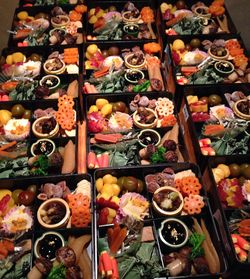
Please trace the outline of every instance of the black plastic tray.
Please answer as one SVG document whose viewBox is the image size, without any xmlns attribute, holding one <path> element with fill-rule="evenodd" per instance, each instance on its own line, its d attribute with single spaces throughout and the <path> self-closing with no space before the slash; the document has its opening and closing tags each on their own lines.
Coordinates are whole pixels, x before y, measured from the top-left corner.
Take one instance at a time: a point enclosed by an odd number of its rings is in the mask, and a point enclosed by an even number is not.
<svg viewBox="0 0 250 279">
<path fill-rule="evenodd" d="M 199 97 L 208 96 L 211 94 L 218 94 L 222 99 L 222 103 L 229 107 L 229 105 L 224 95 L 226 93 L 232 93 L 235 91 L 241 91 L 248 95 L 250 86 L 249 84 L 231 84 L 223 85 L 222 84 L 215 86 L 211 85 L 191 87 L 186 87 L 184 90 L 184 101 L 185 103 L 183 109 L 185 120 L 189 128 L 190 134 L 192 138 L 192 141 L 196 159 L 202 171 L 206 168 L 207 164 L 209 158 L 220 157 L 219 155 L 213 156 L 206 156 L 202 155 L 201 150 L 199 146 L 199 136 L 203 122 L 199 123 L 195 123 L 192 119 L 191 113 L 189 107 L 187 100 L 187 95 L 196 95 Z M 224 155 L 225 158 L 229 158 L 233 155 Z"/>
<path fill-rule="evenodd" d="M 202 85 L 202 86 L 206 86 L 210 85 L 216 87 L 221 84 L 227 84 L 225 83 L 201 84 L 197 84 L 191 83 L 183 85 L 178 84 L 177 79 L 178 74 L 180 73 L 179 68 L 179 66 L 176 66 L 174 62 L 173 63 L 172 53 L 170 45 L 177 37 L 175 37 L 175 38 L 171 36 L 168 41 L 165 51 L 167 56 L 170 61 L 167 62 L 171 64 L 173 71 L 173 77 L 175 85 L 176 90 L 175 91 L 175 99 L 178 111 L 180 109 L 183 99 L 184 89 L 189 88 L 198 87 Z M 212 41 L 216 39 L 222 39 L 226 40 L 233 39 L 237 39 L 241 45 L 244 50 L 245 55 L 249 58 L 249 54 L 242 39 L 240 35 L 225 34 L 220 36 L 216 35 L 210 35 L 205 38 L 201 36 L 198 35 L 193 37 L 200 39 L 200 41 L 207 39 Z M 178 36 L 178 40 L 179 38 L 185 42 L 190 42 L 192 37 L 188 36 Z"/>
<path fill-rule="evenodd" d="M 136 46 L 140 47 L 140 48 L 143 52 L 143 48 L 144 42 L 142 41 L 132 41 L 134 42 L 129 41 L 129 42 L 120 41 L 114 42 L 116 41 L 110 42 L 112 41 L 103 41 L 102 43 L 98 42 L 97 44 L 98 48 L 102 50 L 107 49 L 110 47 L 115 46 L 119 48 L 120 50 L 125 49 L 131 49 Z M 84 44 L 83 55 L 84 56 L 83 61 L 83 84 L 88 80 L 93 71 L 92 69 L 85 69 L 85 61 L 89 60 L 85 57 L 86 50 L 88 46 L 92 44 L 92 43 L 87 42 L 89 43 Z M 159 91 L 161 92 L 166 92 L 167 84 L 165 78 L 165 76 L 164 67 L 161 67 L 161 73 L 163 81 L 164 86 L 164 90 Z M 142 71 L 144 72 L 146 79 L 148 75 L 148 74 L 147 70 L 146 69 Z M 162 53 L 158 53 L 158 57 L 162 62 Z M 112 93 L 104 93 L 103 96 L 107 96 Z M 131 94 L 131 92 L 127 92 L 125 93 Z M 152 93 L 157 91 L 151 91 Z M 100 94 L 104 92 L 101 92 L 97 94 Z M 120 93 L 118 92 L 112 92 L 115 93 Z M 83 95 L 87 95 L 89 94 L 85 94 Z"/>
<path fill-rule="evenodd" d="M 28 150 L 27 155 L 30 159 L 32 156 L 30 152 L 31 145 L 39 139 L 33 134 L 32 129 L 32 124 L 33 124 L 35 120 L 33 116 L 33 112 L 37 109 L 45 109 L 51 107 L 57 110 L 57 100 L 51 100 L 48 102 L 44 100 L 40 100 L 42 101 L 25 101 L 21 102 L 23 106 L 26 109 L 28 109 L 32 111 L 32 115 L 30 119 L 30 131 L 29 136 L 24 140 L 27 142 L 28 146 Z M 75 153 L 76 167 L 77 165 L 77 157 L 78 151 L 77 153 L 78 145 L 78 137 L 77 139 L 78 128 L 76 124 L 76 136 L 74 137 L 68 137 L 56 136 L 56 137 L 52 139 L 57 147 L 63 147 L 67 144 L 69 140 L 72 140 L 75 145 Z M 1 102 L 0 107 L 2 109 L 10 110 L 13 105 L 21 103 L 17 101 L 16 101 L 12 102 Z M 76 111 L 76 123 L 79 118 L 78 111 L 78 103 L 76 99 L 74 108 Z M 12 180 L 21 180 L 24 178 L 26 179 L 27 177 L 20 176 L 18 177 L 12 178 Z M 50 173 L 49 176 L 54 175 L 55 177 L 57 176 L 61 176 L 61 174 L 59 173 Z M 10 178 L 1 178 L 0 180 L 6 180 L 10 179 L 11 180 Z"/>
<path fill-rule="evenodd" d="M 55 184 L 61 181 L 65 181 L 70 190 L 74 190 L 78 182 L 84 179 L 88 180 L 92 186 L 92 181 L 91 176 L 83 174 L 81 175 L 62 175 L 58 177 L 53 176 L 43 177 L 38 178 L 36 177 L 23 178 L 18 180 L 14 179 L 8 179 L 1 182 L 0 189 L 4 189 L 6 188 L 11 190 L 20 189 L 26 189 L 30 185 L 37 185 L 39 190 L 41 185 L 50 182 Z M 24 234 L 23 239 L 30 238 L 32 239 L 32 249 L 31 254 L 33 263 L 35 259 L 34 252 L 34 243 L 37 237 L 48 231 L 56 231 L 66 237 L 69 235 L 73 235 L 78 236 L 84 234 L 92 234 L 91 247 L 91 258 L 94 259 L 94 245 L 93 228 L 92 230 L 93 222 L 93 214 L 91 214 L 91 223 L 88 227 L 84 228 L 64 228 L 49 230 L 42 228 L 38 223 L 36 216 L 36 212 L 41 202 L 35 199 L 34 203 L 31 208 L 33 213 L 34 219 L 33 226 L 31 230 Z M 94 209 L 93 208 L 93 201 L 91 198 L 91 212 L 93 213 Z M 94 261 L 92 261 L 92 271 L 94 272 Z M 93 277 L 94 279 L 94 273 Z"/>
<path fill-rule="evenodd" d="M 167 1 L 162 0 L 158 0 L 158 15 L 160 19 L 161 24 L 159 26 L 159 30 L 162 35 L 163 33 L 163 42 L 166 43 L 170 37 L 177 38 L 177 37 L 182 36 L 182 34 L 174 35 L 167 35 L 165 32 L 166 28 L 167 30 L 168 28 L 165 23 L 166 23 L 166 20 L 163 20 L 163 17 L 160 9 L 160 5 L 165 2 L 165 3 L 174 5 L 175 3 L 176 5 L 177 0 L 170 0 L 166 2 Z M 224 6 L 225 10 L 225 14 L 227 18 L 228 23 L 228 27 L 231 34 L 235 34 L 238 33 L 238 32 L 227 8 L 227 3 L 225 3 Z M 185 1 L 185 2 L 189 10 L 191 10 L 192 5 L 196 4 L 199 1 L 195 0 L 194 0 Z M 212 5 L 210 4 L 214 1 L 212 0 L 204 0 L 200 2 L 202 2 L 207 6 Z M 210 36 L 211 34 L 212 33 L 208 34 L 200 34 L 203 39 L 204 39 Z M 220 32 L 222 33 L 214 33 L 219 36 L 227 34 L 224 32 Z M 195 36 L 197 36 L 194 34 L 190 34 L 192 35 L 186 35 L 190 37 Z"/>
<path fill-rule="evenodd" d="M 88 11 L 93 8 L 98 7 L 99 7 L 105 10 L 106 9 L 110 6 L 114 6 L 116 7 L 118 12 L 121 12 L 123 8 L 128 1 L 121 1 L 90 1 L 88 4 Z M 153 9 L 154 9 L 153 2 L 150 0 L 142 0 L 134 2 L 136 9 L 137 7 L 140 11 L 143 7 L 149 7 Z M 142 42 L 146 43 L 151 41 L 155 41 L 157 39 L 138 39 L 136 38 L 132 40 L 126 40 L 122 39 L 120 40 L 116 40 L 114 41 L 118 41 L 131 42 L 129 41 L 136 42 Z M 93 25 L 91 24 L 87 21 L 86 34 L 87 35 L 94 35 L 93 32 Z M 155 23 L 152 23 L 152 28 L 157 38 L 158 36 L 157 29 Z M 97 40 L 97 43 L 98 42 L 113 41 L 109 39 L 110 40 Z M 96 40 L 87 40 L 88 42 L 92 42 L 92 43 L 96 42 Z M 156 20 L 156 13 L 154 10 L 155 18 Z M 124 26 L 124 23 L 122 23 L 121 26 Z"/>
<path fill-rule="evenodd" d="M 182 155 L 184 159 L 184 162 L 187 162 L 189 159 L 188 154 L 188 150 L 186 146 L 185 145 L 182 130 L 180 126 L 179 128 L 179 138 L 178 136 L 179 142 L 179 148 Z M 90 137 L 93 135 L 89 135 L 87 138 L 87 152 L 89 152 L 93 150 L 92 144 L 90 142 Z M 155 130 L 161 135 L 161 138 L 167 131 L 171 130 L 171 126 L 170 128 L 163 129 L 159 129 Z M 137 129 L 135 130 L 131 130 L 130 132 L 138 132 L 142 130 Z M 109 171 L 113 169 L 114 168 L 110 166 L 106 168 L 104 169 L 107 169 Z M 142 147 L 138 144 L 137 143 L 138 149 L 137 149 L 139 153 L 139 151 Z M 135 165 L 138 167 L 147 167 L 144 165 Z M 94 169 L 89 169 L 89 173 L 92 173 Z M 160 164 L 151 164 L 155 167 L 159 165 Z M 134 167 L 134 165 L 130 165 L 127 167 Z M 122 168 L 126 166 L 124 166 L 119 167 Z"/>
<path fill-rule="evenodd" d="M 121 101 L 125 103 L 128 109 L 128 114 L 132 115 L 132 111 L 128 108 L 130 103 L 138 93 L 141 97 L 145 96 L 149 98 L 149 100 L 161 98 L 167 98 L 174 102 L 173 100 L 173 96 L 171 93 L 165 92 L 166 93 L 161 92 L 157 92 L 153 93 L 150 92 L 134 93 L 131 92 L 125 97 L 123 93 L 109 94 L 104 94 L 106 95 L 100 94 L 90 94 L 86 95 L 85 104 L 85 115 L 87 120 L 87 117 L 88 111 L 91 105 L 94 105 L 96 100 L 100 98 L 104 98 L 108 100 L 108 101 L 112 103 Z M 177 114 L 174 104 L 174 115 L 178 115 Z M 134 126 L 133 124 L 133 129 L 138 129 Z M 167 128 L 167 127 L 163 128 L 160 128 L 164 130 Z M 88 125 L 88 120 L 87 123 Z"/>
<path fill-rule="evenodd" d="M 217 186 L 211 169 L 215 167 L 219 164 L 224 164 L 228 165 L 232 163 L 250 163 L 250 155 L 235 155 L 226 157 L 222 156 L 214 158 L 209 158 L 208 165 L 208 173 L 211 179 L 205 181 L 206 186 L 210 189 L 208 191 L 210 199 L 211 206 L 218 230 L 220 234 L 222 242 L 223 242 L 225 251 L 228 261 L 230 265 L 230 268 L 234 274 L 235 278 L 239 278 L 236 276 L 237 272 L 245 272 L 249 271 L 250 263 L 243 263 L 239 261 L 236 255 L 233 243 L 231 238 L 230 231 L 228 225 L 228 221 L 230 216 L 233 211 L 237 211 L 240 209 L 228 208 L 223 208 L 218 195 Z M 246 277 L 240 277 L 243 278 L 248 278 Z"/>
<path fill-rule="evenodd" d="M 143 178 L 148 174 L 156 173 L 162 171 L 164 168 L 168 167 L 172 168 L 175 172 L 191 169 L 196 175 L 199 179 L 202 184 L 201 174 L 198 166 L 191 163 L 178 163 L 176 164 L 164 164 L 156 166 L 148 166 L 132 167 L 109 169 L 102 169 L 96 170 L 94 174 L 93 185 L 95 185 L 95 181 L 100 177 L 102 177 L 106 174 L 114 175 L 118 177 L 122 176 L 131 175 L 144 180 Z M 206 205 L 203 209 L 201 214 L 193 216 L 199 219 L 204 218 L 214 244 L 220 259 L 222 268 L 220 273 L 213 276 L 211 274 L 207 275 L 198 275 L 193 278 L 217 278 L 221 275 L 225 273 L 227 269 L 227 262 L 221 248 L 222 244 L 219 238 L 215 224 L 212 215 L 209 202 L 206 198 L 206 192 L 203 188 L 203 194 L 202 194 L 205 198 Z M 167 219 L 154 213 L 153 209 L 151 209 L 150 214 L 152 218 L 144 220 L 144 225 L 153 225 L 153 229 L 156 243 L 159 250 L 161 257 L 161 261 L 163 265 L 163 257 L 162 257 L 164 253 L 171 253 L 170 249 L 166 249 L 163 244 L 159 238 L 158 234 L 158 230 L 160 226 L 161 221 Z M 100 236 L 104 236 L 108 227 L 112 225 L 98 226 L 97 223 L 97 217 L 95 213 L 94 229 L 95 233 L 95 242 L 97 246 L 97 238 Z M 179 216 L 175 218 L 179 218 L 188 224 L 192 224 L 192 220 L 190 216 Z M 178 276 L 176 277 L 167 277 L 170 278 L 190 278 L 186 276 Z M 96 265 L 95 269 L 97 272 L 98 260 L 96 257 L 95 261 Z M 142 194 L 147 198 L 151 195 L 147 193 Z M 94 205 L 95 210 L 97 205 Z M 97 251 L 97 247 L 94 249 Z"/>
<path fill-rule="evenodd" d="M 52 10 L 51 6 L 45 6 L 47 5 L 43 6 L 33 6 L 32 8 L 28 7 L 17 8 L 15 11 L 11 27 L 11 31 L 15 30 L 15 28 L 18 22 L 17 14 L 22 11 L 26 11 L 27 12 L 29 16 L 34 16 L 40 13 L 44 13 L 48 15 L 49 27 L 43 33 L 49 35 L 49 32 L 54 28 L 51 23 L 51 10 Z M 17 47 L 19 42 L 23 42 L 24 38 L 20 39 L 15 39 L 12 33 L 9 36 L 8 43 L 8 47 Z M 83 27 L 78 29 L 77 31 L 82 34 L 84 41 L 84 29 L 85 23 L 87 20 L 86 14 L 87 13 L 83 14 L 81 22 Z M 63 44 L 59 44 L 51 45 L 49 38 L 46 43 L 35 46 L 33 46 L 34 47 L 38 48 L 42 47 L 51 46 L 58 46 Z M 62 8 L 68 15 L 69 11 L 74 10 L 74 5 L 66 5 L 62 6 Z M 64 46 L 71 46 L 73 47 L 79 44 L 64 44 Z M 20 47 L 20 49 L 26 48 L 27 47 Z M 33 47 L 32 46 L 26 46 L 28 47 Z"/>
<path fill-rule="evenodd" d="M 149 174 L 154 174 L 163 171 L 167 167 L 172 168 L 175 172 L 179 172 L 184 170 L 191 169 L 199 180 L 202 185 L 203 185 L 201 174 L 200 170 L 198 166 L 194 164 L 184 162 L 186 163 L 171 163 L 159 164 L 155 166 L 151 165 L 147 166 L 126 167 L 107 169 L 98 169 L 94 172 L 94 176 L 93 180 L 94 182 L 93 186 L 94 190 L 94 194 L 93 196 L 96 201 L 96 196 L 95 183 L 98 178 L 102 177 L 106 174 L 110 174 L 117 177 L 126 176 L 133 176 L 145 182 L 145 176 Z M 149 217 L 143 221 L 150 220 L 163 219 L 164 217 L 157 213 L 150 205 L 150 211 Z M 152 198 L 152 194 L 148 192 L 146 186 L 141 194 L 151 203 Z M 203 187 L 201 190 L 201 194 L 204 198 L 204 201 L 207 207 L 208 205 L 208 201 L 206 197 L 207 195 L 205 188 Z M 96 210 L 96 203 L 95 208 Z M 108 225 L 103 225 L 106 226 Z"/>
</svg>

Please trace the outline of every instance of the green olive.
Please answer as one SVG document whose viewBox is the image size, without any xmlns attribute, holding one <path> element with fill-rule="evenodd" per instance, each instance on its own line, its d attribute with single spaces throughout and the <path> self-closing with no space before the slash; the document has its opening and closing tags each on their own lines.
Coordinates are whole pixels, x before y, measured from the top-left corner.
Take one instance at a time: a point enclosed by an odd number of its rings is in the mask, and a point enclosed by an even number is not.
<svg viewBox="0 0 250 279">
<path fill-rule="evenodd" d="M 41 55 L 37 54 L 38 53 L 35 53 L 31 54 L 30 58 L 29 56 L 30 60 L 35 61 L 41 61 L 42 59 Z"/>
<path fill-rule="evenodd" d="M 25 111 L 24 107 L 20 104 L 18 104 L 14 105 L 11 109 L 11 112 L 13 117 L 21 118 L 23 115 Z"/>
<path fill-rule="evenodd" d="M 31 110 L 25 110 L 22 116 L 22 118 L 29 119 L 30 119 L 32 114 Z"/>
<path fill-rule="evenodd" d="M 138 182 L 137 178 L 130 176 L 126 177 L 125 176 L 124 183 L 124 189 L 130 192 L 136 192 L 137 190 Z"/>
<path fill-rule="evenodd" d="M 118 47 L 113 46 L 108 49 L 108 53 L 110 56 L 114 56 L 119 55 L 120 51 Z"/>
<path fill-rule="evenodd" d="M 33 192 L 35 195 L 37 191 L 37 186 L 33 184 L 29 186 L 28 186 L 27 190 Z"/>
<path fill-rule="evenodd" d="M 195 49 L 195 48 L 199 48 L 201 44 L 201 41 L 199 39 L 195 38 L 191 40 L 190 43 L 191 47 Z"/>
<path fill-rule="evenodd" d="M 115 11 L 117 10 L 115 6 L 110 6 L 109 9 L 110 12 Z"/>
<path fill-rule="evenodd" d="M 137 187 L 137 191 L 138 193 L 142 193 L 142 192 L 144 188 L 144 184 L 142 180 L 138 179 L 137 178 L 138 182 Z"/>
<path fill-rule="evenodd" d="M 213 94 L 209 96 L 208 101 L 210 106 L 215 106 L 221 104 L 222 100 L 220 96 L 216 94 Z"/>
<path fill-rule="evenodd" d="M 237 164 L 234 163 L 229 165 L 230 172 L 230 176 L 234 177 L 238 177 L 239 176 L 241 172 L 240 170 L 240 166 Z"/>
<path fill-rule="evenodd" d="M 242 175 L 243 173 L 243 175 L 246 179 L 250 179 L 250 166 L 249 166 L 244 169 Z"/>
</svg>

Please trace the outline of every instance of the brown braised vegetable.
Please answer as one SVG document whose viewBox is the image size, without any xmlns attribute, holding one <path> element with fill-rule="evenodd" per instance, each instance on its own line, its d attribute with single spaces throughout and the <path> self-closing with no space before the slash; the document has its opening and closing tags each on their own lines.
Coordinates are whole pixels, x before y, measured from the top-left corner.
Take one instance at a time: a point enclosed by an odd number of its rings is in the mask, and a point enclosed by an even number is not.
<svg viewBox="0 0 250 279">
<path fill-rule="evenodd" d="M 75 265 L 76 261 L 76 256 L 74 250 L 67 246 L 66 247 L 62 247 L 57 250 L 56 253 L 56 257 L 57 261 L 61 263 L 65 266 L 67 267 L 71 267 Z"/>
<path fill-rule="evenodd" d="M 154 201 L 164 210 L 174 211 L 178 209 L 181 203 L 181 200 L 177 192 L 174 192 L 170 190 L 163 190 L 153 196 Z"/>
<path fill-rule="evenodd" d="M 178 155 L 173 151 L 167 151 L 165 154 L 165 158 L 167 162 L 178 162 Z"/>
<path fill-rule="evenodd" d="M 66 272 L 66 279 L 79 279 L 83 278 L 81 276 L 81 272 L 79 267 L 77 266 L 73 266 L 69 268 L 68 268 Z"/>
<path fill-rule="evenodd" d="M 50 274 L 49 273 L 52 267 L 52 265 L 51 261 L 46 259 L 42 257 L 36 259 L 35 264 L 36 268 L 44 275 Z"/>
<path fill-rule="evenodd" d="M 175 151 L 177 147 L 176 143 L 172 140 L 166 140 L 163 144 L 163 145 L 166 149 L 171 151 Z"/>
<path fill-rule="evenodd" d="M 193 260 L 193 264 L 195 269 L 198 274 L 203 274 L 210 273 L 208 265 L 206 259 L 203 257 L 198 257 Z"/>
</svg>

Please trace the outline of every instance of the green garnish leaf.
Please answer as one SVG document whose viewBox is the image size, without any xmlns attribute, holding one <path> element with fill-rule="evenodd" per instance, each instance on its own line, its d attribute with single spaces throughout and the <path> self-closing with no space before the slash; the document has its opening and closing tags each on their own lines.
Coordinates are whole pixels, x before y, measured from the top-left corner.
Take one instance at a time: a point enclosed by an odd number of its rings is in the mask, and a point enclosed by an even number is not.
<svg viewBox="0 0 250 279">
<path fill-rule="evenodd" d="M 190 246 L 192 246 L 192 251 L 190 256 L 190 260 L 192 260 L 196 258 L 204 255 L 204 250 L 201 246 L 203 242 L 205 239 L 205 235 L 194 232 L 194 233 L 191 234 L 188 241 Z"/>
</svg>

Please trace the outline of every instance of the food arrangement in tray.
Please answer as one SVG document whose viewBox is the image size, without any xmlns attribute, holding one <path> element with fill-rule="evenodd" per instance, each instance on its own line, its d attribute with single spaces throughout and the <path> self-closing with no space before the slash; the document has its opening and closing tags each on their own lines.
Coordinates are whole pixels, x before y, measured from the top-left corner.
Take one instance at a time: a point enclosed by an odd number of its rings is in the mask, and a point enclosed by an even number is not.
<svg viewBox="0 0 250 279">
<path fill-rule="evenodd" d="M 37 240 L 36 238 L 35 245 L 38 253 L 40 247 L 41 252 L 44 257 L 41 257 L 37 255 L 32 268 L 28 275 L 27 279 L 50 278 L 84 278 L 88 279 L 92 278 L 92 272 L 91 263 L 93 256 L 93 251 L 91 239 L 91 235 L 89 232 L 83 233 L 85 232 L 61 233 L 50 231 L 42 235 L 36 234 Z"/>
<path fill-rule="evenodd" d="M 13 274 L 16 274 L 17 278 L 41 278 L 45 275 L 51 272 L 54 276 L 58 273 L 65 274 L 69 268 L 71 272 L 75 271 L 78 274 L 82 273 L 83 267 L 88 270 L 90 277 L 91 271 L 90 261 L 86 249 L 91 240 L 91 236 L 88 232 L 91 221 L 90 213 L 91 205 L 91 183 L 88 176 L 80 175 L 82 176 L 73 176 L 54 178 L 45 178 L 33 180 L 24 179 L 23 181 L 5 182 L 0 191 L 0 229 L 1 233 L 0 242 L 1 251 L 0 255 L 1 265 L 3 267 L 1 271 L 2 278 L 12 278 Z M 59 233 L 52 230 L 63 227 L 72 228 L 86 228 L 86 232 L 81 237 L 80 233 L 69 233 L 65 230 Z M 31 260 L 31 250 L 35 256 L 34 266 L 30 272 Z M 37 230 L 34 243 L 30 238 L 32 230 Z M 71 262 L 67 263 L 65 253 L 71 254 Z M 75 254 L 77 245 L 79 251 Z M 58 264 L 52 264 L 56 259 Z M 82 260 L 89 260 L 84 264 Z M 73 268 L 75 265 L 79 265 L 79 267 Z"/>
<path fill-rule="evenodd" d="M 74 106 L 73 98 L 65 95 L 59 98 L 59 102 L 49 106 L 48 104 L 42 105 L 37 104 L 30 109 L 25 108 L 25 104 L 6 105 L 0 112 L 1 120 L 1 155 L 0 178 L 6 178 L 24 176 L 42 176 L 50 174 L 63 174 L 75 172 L 75 164 L 76 142 L 75 140 L 77 115 Z"/>
<path fill-rule="evenodd" d="M 160 10 L 162 19 L 165 23 L 165 31 L 164 29 L 166 35 L 186 35 L 205 34 L 230 33 L 229 18 L 226 12 L 224 4 L 224 0 L 204 1 L 188 1 L 182 0 L 174 1 L 170 1 L 162 2 L 160 5 Z"/>
<path fill-rule="evenodd" d="M 129 96 L 125 100 L 122 95 L 110 96 L 103 98 L 103 96 L 97 95 L 93 98 L 91 96 L 87 97 L 87 108 L 88 130 L 89 133 L 114 133 L 127 132 L 135 128 L 144 129 L 161 128 L 172 127 L 177 121 L 175 116 L 174 105 L 171 94 L 153 94 L 155 95 L 145 94 L 138 94 L 133 96 Z M 159 140 L 159 136 L 156 135 L 156 144 Z"/>
<path fill-rule="evenodd" d="M 132 218 L 139 222 L 151 217 L 171 217 L 179 215 L 193 215 L 201 213 L 205 203 L 201 195 L 202 187 L 196 175 L 191 169 L 183 171 L 175 172 L 170 166 L 158 172 L 148 171 L 145 179 L 137 175 L 119 176 L 119 170 L 113 169 L 112 173 L 118 173 L 118 175 L 112 175 L 109 173 L 96 179 L 95 184 L 97 193 L 96 202 L 98 208 L 97 213 L 97 219 L 98 225 L 102 225 L 116 223 L 122 223 L 128 218 Z M 153 210 L 152 214 L 149 209 Z"/>
<path fill-rule="evenodd" d="M 250 232 L 249 227 L 249 196 L 250 170 L 249 157 L 235 156 L 230 159 L 228 163 L 223 160 L 223 158 L 216 161 L 211 161 L 210 165 L 212 177 L 216 187 L 213 189 L 213 196 L 217 195 L 217 198 L 223 209 L 226 223 L 225 227 L 228 233 L 228 237 L 231 238 L 229 242 L 231 246 L 232 252 L 237 260 L 242 263 L 249 263 L 249 259 L 248 255 L 250 250 L 249 243 Z"/>
<path fill-rule="evenodd" d="M 234 251 L 236 256 L 237 260 L 243 263 L 249 264 L 249 253 L 250 249 L 249 244 L 250 235 L 249 232 L 250 226 L 249 224 L 250 220 L 249 209 L 244 209 L 246 210 L 238 210 L 227 212 L 227 217 L 228 225 L 232 243 L 232 251 Z"/>
<path fill-rule="evenodd" d="M 144 93 L 144 95 L 140 94 L 130 96 L 126 99 L 121 95 L 109 95 L 107 99 L 99 95 L 88 96 L 86 100 L 87 120 L 87 129 L 89 133 L 89 142 L 88 167 L 91 169 L 100 167 L 117 166 L 125 166 L 128 162 L 130 165 L 143 164 L 149 164 L 151 162 L 157 163 L 170 161 L 175 162 L 178 160 L 183 161 L 183 158 L 180 152 L 179 139 L 179 126 L 175 115 L 174 106 L 171 95 L 156 93 L 153 95 Z M 162 128 L 166 130 L 155 130 L 154 128 Z M 167 131 L 172 129 L 171 133 Z"/>
<path fill-rule="evenodd" d="M 172 57 L 175 65 L 178 65 L 176 71 L 176 80 L 179 85 L 192 84 L 242 83 L 249 83 L 248 74 L 249 69 L 248 66 L 248 58 L 245 54 L 245 51 L 239 40 L 235 38 L 227 39 L 202 40 L 198 38 L 194 38 L 185 43 L 182 39 L 175 39 L 171 45 L 172 53 Z"/>
<path fill-rule="evenodd" d="M 13 46 L 13 44 L 19 47 L 24 47 L 54 45 L 66 45 L 81 44 L 83 41 L 83 34 L 79 29 L 83 27 L 82 22 L 83 14 L 87 11 L 87 7 L 83 5 L 78 5 L 67 10 L 58 6 L 55 7 L 51 10 L 46 9 L 41 12 L 41 9 L 31 10 L 18 10 L 13 22 L 13 29 L 9 32 L 13 34 L 9 43 Z"/>
<path fill-rule="evenodd" d="M 114 4 L 114 2 L 107 3 L 103 4 L 95 3 L 90 6 L 88 14 L 88 21 L 87 40 L 143 40 L 156 39 L 155 28 L 151 26 L 155 21 L 155 14 L 153 9 L 149 5 L 150 2 L 140 3 L 134 3 L 130 2 L 124 3 Z"/>
<path fill-rule="evenodd" d="M 53 51 L 48 55 L 43 64 L 43 69 L 46 74 L 58 75 L 63 74 L 78 74 L 79 72 L 79 51 L 77 47 L 72 47 L 74 48 L 66 48 L 58 50 Z"/>
<path fill-rule="evenodd" d="M 41 52 L 34 52 L 28 51 L 30 52 L 16 51 L 8 51 L 6 48 L 6 52 L 2 54 L 1 65 L 0 76 L 1 74 L 1 80 L 6 81 L 12 78 L 18 78 L 23 77 L 34 78 L 38 76 L 40 74 L 42 66 L 42 59 L 43 57 Z"/>
<path fill-rule="evenodd" d="M 4 81 L 0 82 L 0 91 L 1 101 L 19 101 L 38 100 L 57 99 L 61 96 L 66 94 L 74 98 L 78 98 L 78 77 L 74 76 L 70 78 L 67 76 L 59 77 L 55 75 L 46 75 L 42 77 L 37 77 L 37 79 L 25 78 L 11 78 Z"/>
<path fill-rule="evenodd" d="M 229 93 L 221 94 L 218 90 L 218 94 L 214 91 L 209 95 L 204 94 L 194 95 L 187 95 L 186 99 L 188 105 L 196 135 L 197 136 L 201 154 L 205 156 L 242 154 L 249 154 L 249 142 L 250 138 L 249 133 L 249 101 L 247 96 L 241 91 L 237 90 Z"/>
<path fill-rule="evenodd" d="M 84 85 L 83 90 L 85 94 L 98 93 L 140 92 L 151 91 L 164 91 L 165 87 L 161 67 L 161 61 L 159 57 L 161 50 L 161 46 L 155 42 L 147 43 L 141 46 L 133 45 L 130 47 L 122 45 L 114 45 L 112 44 L 108 46 L 104 45 L 91 44 L 87 46 L 85 54 L 85 63 L 86 77 L 84 77 Z"/>
<path fill-rule="evenodd" d="M 250 194 L 249 188 L 250 178 L 250 164 L 246 163 L 238 164 L 237 162 L 228 165 L 224 164 L 219 164 L 212 169 L 213 176 L 216 183 L 220 201 L 224 209 L 225 208 L 246 208 L 249 204 L 250 198 L 249 194 Z"/>
<path fill-rule="evenodd" d="M 109 271 L 116 278 L 129 275 L 133 272 L 140 272 L 150 277 L 167 275 L 174 276 L 193 274 L 194 270 L 198 274 L 218 273 L 223 269 L 223 265 L 220 261 L 203 219 L 199 222 L 197 218 L 191 218 L 190 215 L 201 213 L 201 210 L 207 210 L 201 204 L 203 198 L 196 193 L 195 196 L 201 198 L 200 202 L 189 201 L 190 195 L 185 194 L 184 205 L 180 210 L 182 194 L 177 190 L 182 180 L 189 179 L 191 191 L 191 180 L 195 179 L 198 184 L 199 180 L 191 167 L 182 167 L 178 170 L 172 167 L 152 169 L 151 167 L 143 169 L 142 173 L 138 174 L 138 169 L 116 169 L 109 171 L 96 171 L 95 176 L 95 185 L 98 193 L 96 197 L 98 230 L 98 271 L 104 278 L 108 278 Z M 160 219 L 152 220 L 152 216 L 157 216 L 161 210 Z M 162 208 L 156 205 L 156 197 L 161 204 Z M 113 227 L 101 225 L 113 223 Z M 144 249 L 150 249 L 150 253 L 146 253 Z M 197 210 L 191 210 L 192 204 Z M 180 218 L 180 213 L 187 216 Z M 137 260 L 132 264 L 133 258 Z M 191 211 L 186 211 L 187 207 Z M 193 271 L 190 270 L 193 265 Z"/>
</svg>

